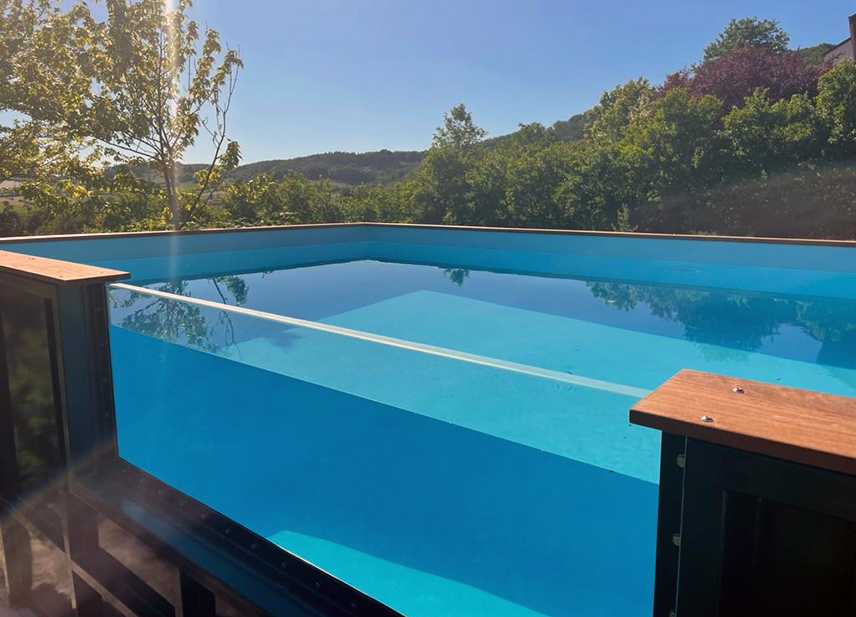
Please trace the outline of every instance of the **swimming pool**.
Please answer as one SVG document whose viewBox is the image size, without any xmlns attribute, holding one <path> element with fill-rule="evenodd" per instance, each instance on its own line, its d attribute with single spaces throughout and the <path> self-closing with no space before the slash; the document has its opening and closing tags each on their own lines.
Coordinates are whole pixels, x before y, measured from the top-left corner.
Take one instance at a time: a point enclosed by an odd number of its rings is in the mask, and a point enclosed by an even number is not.
<svg viewBox="0 0 856 617">
<path fill-rule="evenodd" d="M 849 247 L 397 228 L 337 237 L 329 231 L 309 241 L 255 240 L 168 254 L 163 248 L 129 258 L 94 251 L 90 261 L 126 268 L 135 276 L 131 285 L 112 285 L 112 344 L 120 456 L 407 615 L 648 615 L 652 609 L 659 434 L 627 423 L 630 405 L 681 368 L 692 368 L 853 396 L 856 388 L 856 277 Z"/>
</svg>

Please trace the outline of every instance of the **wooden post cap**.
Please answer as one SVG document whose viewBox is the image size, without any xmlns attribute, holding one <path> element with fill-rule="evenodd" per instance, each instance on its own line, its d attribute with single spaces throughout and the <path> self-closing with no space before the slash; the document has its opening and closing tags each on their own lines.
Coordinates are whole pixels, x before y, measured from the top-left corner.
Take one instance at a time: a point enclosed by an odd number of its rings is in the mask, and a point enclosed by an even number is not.
<svg viewBox="0 0 856 617">
<path fill-rule="evenodd" d="M 630 416 L 631 423 L 699 440 L 856 476 L 856 399 L 691 370 L 682 370 L 631 408 Z"/>
</svg>

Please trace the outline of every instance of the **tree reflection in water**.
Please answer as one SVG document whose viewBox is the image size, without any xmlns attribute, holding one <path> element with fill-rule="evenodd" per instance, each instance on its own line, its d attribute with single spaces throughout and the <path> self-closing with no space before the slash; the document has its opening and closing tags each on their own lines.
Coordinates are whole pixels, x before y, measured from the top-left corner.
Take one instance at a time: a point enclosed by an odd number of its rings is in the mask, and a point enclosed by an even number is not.
<svg viewBox="0 0 856 617">
<path fill-rule="evenodd" d="M 463 286 L 464 281 L 470 276 L 470 270 L 459 268 L 446 268 L 443 273 L 444 277 L 459 287 Z"/>
<path fill-rule="evenodd" d="M 228 312 L 202 307 L 179 300 L 153 296 L 142 292 L 129 292 L 121 298 L 113 296 L 114 308 L 131 310 L 118 322 L 121 327 L 167 341 L 181 343 L 211 353 L 220 352 L 223 348 L 235 345 L 237 341 L 232 317 Z M 241 276 L 222 276 L 210 279 L 224 304 L 245 305 L 250 289 Z M 189 281 L 168 281 L 152 287 L 152 289 L 190 298 Z M 231 303 L 225 291 L 232 295 Z"/>
<path fill-rule="evenodd" d="M 704 354 L 716 354 L 717 358 L 766 348 L 771 353 L 769 345 L 781 333 L 782 327 L 795 327 L 821 344 L 815 361 L 826 366 L 856 369 L 856 302 L 834 298 L 776 297 L 715 290 L 687 289 L 612 282 L 588 282 L 591 295 L 618 309 L 627 312 L 642 306 L 654 316 L 683 325 L 684 339 L 706 345 Z M 238 343 L 233 316 L 229 312 L 136 292 L 129 292 L 120 296 L 113 295 L 114 306 L 121 309 L 118 326 L 167 341 L 180 343 L 208 352 L 217 353 Z M 222 304 L 242 306 L 248 302 L 249 286 L 244 277 L 234 275 L 209 278 Z M 256 333 L 282 347 L 288 346 L 298 335 L 294 328 L 267 328 Z M 193 296 L 188 281 L 170 281 L 156 285 L 154 289 L 182 296 Z M 462 268 L 443 269 L 443 277 L 461 288 L 470 276 L 470 271 Z M 241 330 L 245 340 L 258 326 L 249 324 Z"/>
<path fill-rule="evenodd" d="M 709 291 L 606 282 L 592 282 L 587 285 L 594 296 L 619 309 L 628 311 L 645 304 L 652 314 L 683 325 L 685 338 L 690 341 L 727 347 L 744 351 L 757 351 L 769 340 L 779 334 L 782 326 L 796 326 L 822 344 L 816 361 L 821 364 L 845 368 L 856 368 L 856 302 L 837 299 L 814 298 L 810 299 L 778 298 L 717 291 Z"/>
</svg>

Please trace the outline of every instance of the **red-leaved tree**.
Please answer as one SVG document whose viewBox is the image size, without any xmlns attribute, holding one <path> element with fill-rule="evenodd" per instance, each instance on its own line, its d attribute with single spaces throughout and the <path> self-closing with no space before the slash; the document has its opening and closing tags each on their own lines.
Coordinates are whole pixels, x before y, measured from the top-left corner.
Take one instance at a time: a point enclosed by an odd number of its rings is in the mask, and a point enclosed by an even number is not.
<svg viewBox="0 0 856 617">
<path fill-rule="evenodd" d="M 696 68 L 694 73 L 685 70 L 670 74 L 656 92 L 655 98 L 659 98 L 675 87 L 686 87 L 690 95 L 695 98 L 711 94 L 723 101 L 725 111 L 735 106 L 742 106 L 746 98 L 759 89 L 768 89 L 768 98 L 772 101 L 788 98 L 798 93 L 816 94 L 818 78 L 831 67 L 824 65 L 807 65 L 797 52 L 774 53 L 757 47 L 745 47 L 728 52 L 713 60 L 706 61 Z"/>
</svg>

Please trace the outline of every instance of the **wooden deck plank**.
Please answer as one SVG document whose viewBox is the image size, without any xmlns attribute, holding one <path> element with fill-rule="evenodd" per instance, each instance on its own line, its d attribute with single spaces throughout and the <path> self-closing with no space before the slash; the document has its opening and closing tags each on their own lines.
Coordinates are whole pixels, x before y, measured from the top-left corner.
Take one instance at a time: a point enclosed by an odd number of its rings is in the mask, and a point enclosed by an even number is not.
<svg viewBox="0 0 856 617">
<path fill-rule="evenodd" d="M 679 435 L 830 470 L 856 475 L 856 399 L 684 369 L 632 407 L 629 418 L 632 423 Z M 735 392 L 734 388 L 741 388 L 743 393 Z M 702 420 L 705 415 L 713 421 Z"/>
<path fill-rule="evenodd" d="M 129 278 L 130 274 L 126 272 L 76 263 L 6 251 L 0 251 L 0 272 L 20 276 L 31 279 L 61 285 L 79 285 L 103 282 L 109 282 Z"/>
</svg>

